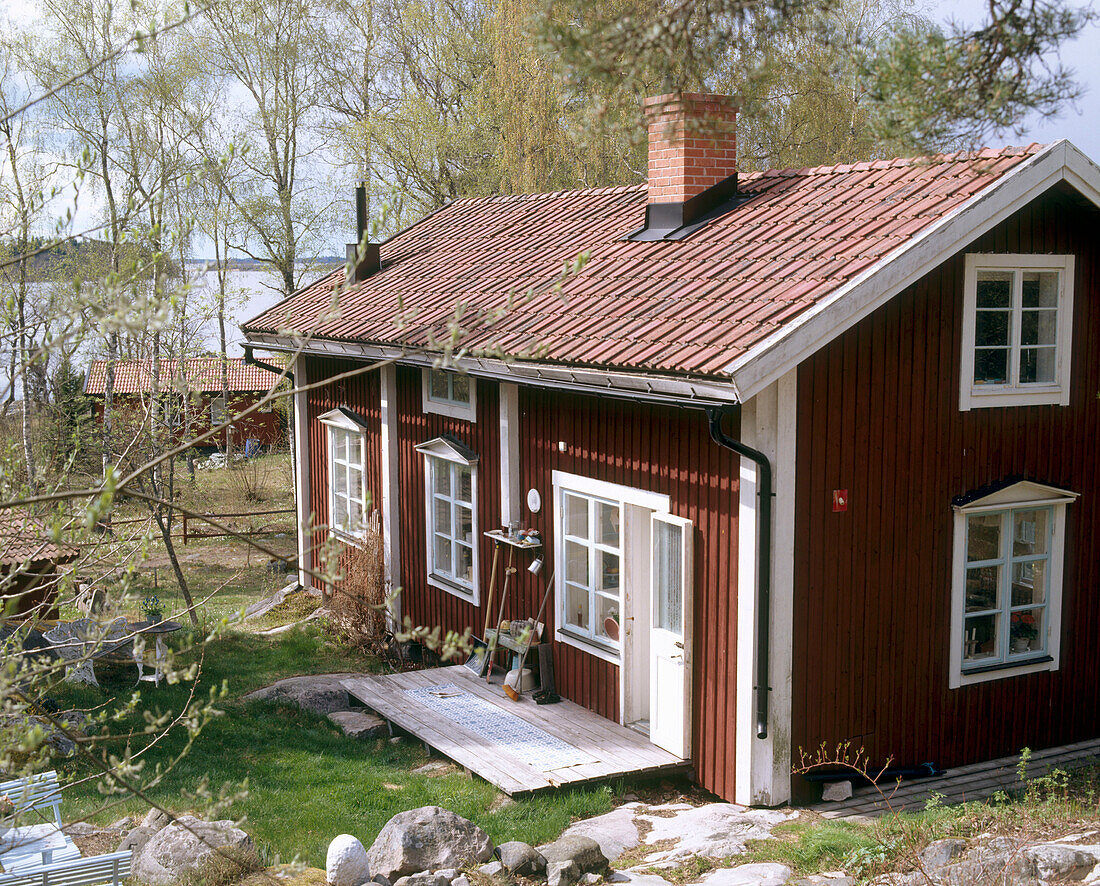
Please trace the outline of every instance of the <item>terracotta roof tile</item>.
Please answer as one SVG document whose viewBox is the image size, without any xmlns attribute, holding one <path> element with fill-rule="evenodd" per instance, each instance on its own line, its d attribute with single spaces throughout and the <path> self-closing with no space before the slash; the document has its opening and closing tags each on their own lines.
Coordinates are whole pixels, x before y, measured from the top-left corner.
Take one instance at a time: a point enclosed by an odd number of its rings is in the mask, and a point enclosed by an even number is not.
<svg viewBox="0 0 1100 886">
<path fill-rule="evenodd" d="M 537 342 L 546 361 L 712 375 L 783 324 L 795 318 L 1040 150 L 1030 147 L 741 174 L 738 187 L 753 197 L 681 241 L 642 243 L 622 239 L 644 222 L 646 190 L 639 186 L 455 201 L 382 245 L 382 271 L 345 290 L 341 272 L 332 273 L 243 325 L 247 331 L 277 333 L 287 326 L 322 338 L 422 348 L 444 335 L 457 301 L 465 303 L 466 347 L 517 350 Z M 504 305 L 509 293 L 536 293 L 487 330 L 478 322 L 483 313 Z M 587 249 L 589 262 L 554 291 L 565 264 Z M 317 321 L 330 305 L 334 288 L 341 288 L 339 317 Z M 399 299 L 406 310 L 403 327 L 397 321 Z"/>
<path fill-rule="evenodd" d="M 0 566 L 7 567 L 24 563 L 47 561 L 69 562 L 78 556 L 78 551 L 73 545 L 55 542 L 45 524 L 20 509 L 0 509 Z"/>
<path fill-rule="evenodd" d="M 183 360 L 162 360 L 159 380 L 162 390 L 174 384 L 179 390 L 195 391 L 220 391 L 222 387 L 220 358 L 194 358 Z M 278 376 L 265 369 L 244 362 L 242 358 L 229 358 L 227 362 L 228 388 L 231 392 L 268 391 L 276 384 Z M 119 394 L 147 393 L 152 389 L 152 361 L 116 361 L 115 367 L 114 393 Z M 89 368 L 84 393 L 91 395 L 103 395 L 106 389 L 107 360 L 94 360 Z"/>
</svg>

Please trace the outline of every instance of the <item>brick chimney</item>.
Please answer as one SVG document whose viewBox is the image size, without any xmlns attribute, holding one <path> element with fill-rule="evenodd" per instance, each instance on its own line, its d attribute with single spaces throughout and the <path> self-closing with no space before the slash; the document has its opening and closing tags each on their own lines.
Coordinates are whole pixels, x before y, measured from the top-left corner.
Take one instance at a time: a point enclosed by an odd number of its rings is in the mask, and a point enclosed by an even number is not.
<svg viewBox="0 0 1100 886">
<path fill-rule="evenodd" d="M 675 230 L 693 224 L 736 197 L 736 138 L 735 129 L 738 106 L 734 97 L 719 95 L 676 92 L 646 99 L 644 105 L 649 137 L 647 226 L 644 230 L 631 235 L 634 239 L 663 239 L 673 235 Z"/>
<path fill-rule="evenodd" d="M 676 92 L 647 99 L 643 105 L 648 125 L 649 149 L 648 160 L 649 202 L 683 202 L 736 173 L 736 140 L 735 129 L 738 106 L 731 96 Z"/>
</svg>

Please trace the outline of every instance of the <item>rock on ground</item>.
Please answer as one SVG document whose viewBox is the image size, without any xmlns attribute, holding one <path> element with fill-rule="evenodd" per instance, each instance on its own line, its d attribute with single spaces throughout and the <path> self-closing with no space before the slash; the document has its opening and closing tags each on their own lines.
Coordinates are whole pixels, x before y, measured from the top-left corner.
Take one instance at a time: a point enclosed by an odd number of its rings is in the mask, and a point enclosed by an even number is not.
<svg viewBox="0 0 1100 886">
<path fill-rule="evenodd" d="M 375 715 L 363 711 L 346 710 L 332 712 L 327 715 L 328 719 L 338 726 L 347 737 L 358 739 L 365 739 L 388 733 L 388 728 L 385 721 Z"/>
<path fill-rule="evenodd" d="M 245 832 L 235 827 L 231 821 L 207 822 L 190 815 L 184 815 L 152 835 L 133 863 L 133 877 L 153 886 L 169 886 L 187 872 L 197 870 L 215 854 L 215 847 L 243 854 L 253 852 L 252 840 Z"/>
<path fill-rule="evenodd" d="M 370 871 L 366 849 L 354 835 L 340 834 L 330 842 L 326 856 L 326 881 L 333 886 L 360 886 L 370 880 Z"/>
<path fill-rule="evenodd" d="M 641 839 L 639 827 L 639 821 L 645 818 L 642 813 L 648 808 L 637 802 L 632 802 L 619 807 L 611 812 L 572 824 L 562 835 L 590 837 L 596 841 L 609 861 L 613 862 L 626 851 L 638 846 Z"/>
<path fill-rule="evenodd" d="M 485 862 L 491 857 L 494 846 L 487 834 L 471 822 L 439 806 L 426 806 L 397 814 L 382 828 L 368 853 L 371 871 L 376 875 L 381 875 L 393 883 L 399 878 L 407 875 L 449 867 L 458 867 Z"/>
<path fill-rule="evenodd" d="M 392 886 L 450 886 L 451 880 L 439 872 L 430 872 L 427 871 L 400 877 Z"/>
<path fill-rule="evenodd" d="M 726 803 L 715 803 L 697 807 L 680 808 L 670 817 L 649 816 L 645 818 L 652 826 L 644 842 L 650 845 L 671 839 L 676 844 L 670 849 L 656 852 L 645 859 L 645 864 L 667 865 L 676 863 L 681 859 L 693 856 L 724 858 L 743 853 L 749 840 L 769 838 L 775 826 L 794 817 L 794 813 L 773 810 L 753 809 Z"/>
<path fill-rule="evenodd" d="M 591 837 L 565 833 L 557 840 L 541 848 L 541 853 L 545 860 L 548 872 L 552 865 L 572 862 L 576 864 L 581 874 L 590 872 L 607 870 L 608 860 L 602 851 L 599 843 Z"/>
<path fill-rule="evenodd" d="M 504 868 L 512 873 L 527 876 L 542 874 L 546 870 L 547 862 L 545 857 L 537 850 L 528 844 L 521 841 L 510 841 L 497 846 L 497 853 Z"/>
<path fill-rule="evenodd" d="M 921 864 L 928 870 L 932 870 L 945 866 L 966 851 L 966 840 L 954 838 L 935 840 L 923 848 L 918 855 Z"/>
<path fill-rule="evenodd" d="M 291 677 L 244 695 L 245 700 L 258 700 L 295 705 L 302 710 L 323 715 L 339 711 L 345 711 L 349 708 L 350 700 L 349 694 L 340 681 L 358 675 L 347 673 L 337 674 Z"/>
<path fill-rule="evenodd" d="M 756 863 L 712 871 L 703 878 L 702 883 L 706 886 L 780 886 L 787 883 L 792 875 L 791 869 L 784 865 L 776 863 Z"/>
</svg>

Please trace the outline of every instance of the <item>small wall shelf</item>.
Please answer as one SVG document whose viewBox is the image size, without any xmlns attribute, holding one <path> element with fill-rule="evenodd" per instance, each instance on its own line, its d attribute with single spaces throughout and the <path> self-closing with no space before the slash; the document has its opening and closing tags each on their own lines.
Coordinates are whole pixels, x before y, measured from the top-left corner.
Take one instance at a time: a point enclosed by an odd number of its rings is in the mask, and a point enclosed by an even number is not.
<svg viewBox="0 0 1100 886">
<path fill-rule="evenodd" d="M 537 542 L 525 541 L 521 541 L 508 535 L 500 530 L 489 530 L 483 534 L 496 542 L 506 544 L 519 549 L 528 549 L 533 550 L 542 548 L 541 540 Z"/>
</svg>

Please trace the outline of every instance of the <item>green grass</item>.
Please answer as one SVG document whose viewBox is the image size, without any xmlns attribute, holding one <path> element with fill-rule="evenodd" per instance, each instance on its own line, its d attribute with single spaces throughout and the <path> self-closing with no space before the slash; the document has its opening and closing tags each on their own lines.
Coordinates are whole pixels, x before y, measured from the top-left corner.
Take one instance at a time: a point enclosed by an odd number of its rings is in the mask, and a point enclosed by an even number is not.
<svg viewBox="0 0 1100 886">
<path fill-rule="evenodd" d="M 502 797 L 491 785 L 455 770 L 437 777 L 410 772 L 428 759 L 420 743 L 409 740 L 394 744 L 385 739 L 367 743 L 346 739 L 325 718 L 267 704 L 242 702 L 239 696 L 252 689 L 296 673 L 371 670 L 375 662 L 333 643 L 313 629 L 299 629 L 271 639 L 235 632 L 208 645 L 201 688 L 229 681 L 230 697 L 220 705 L 226 714 L 209 724 L 182 763 L 149 795 L 173 810 L 201 809 L 201 803 L 181 798 L 205 777 L 215 794 L 224 783 L 248 782 L 249 796 L 235 805 L 230 815 L 247 817 L 246 829 L 255 837 L 265 859 L 299 857 L 309 864 L 323 867 L 327 844 L 337 833 L 352 833 L 368 844 L 387 820 L 399 811 L 427 804 L 441 805 L 478 823 L 498 842 L 516 838 L 534 843 L 553 838 L 573 820 L 609 811 L 613 793 L 606 787 L 549 794 L 488 809 Z M 108 810 L 93 784 L 79 784 L 66 791 L 65 817 L 88 816 L 107 823 L 125 814 L 143 815 L 147 806 L 135 799 Z M 145 704 L 177 712 L 186 700 L 187 686 L 163 686 L 144 690 Z M 58 699 L 88 707 L 105 702 L 104 693 L 87 687 L 63 687 Z M 133 680 L 132 669 L 121 669 L 102 689 L 118 697 L 128 696 Z M 183 744 L 181 735 L 171 736 L 150 752 L 150 764 L 171 758 Z M 74 780 L 92 771 L 87 765 L 62 764 L 63 775 Z M 138 725 L 138 718 L 130 718 L 121 725 Z"/>
</svg>

